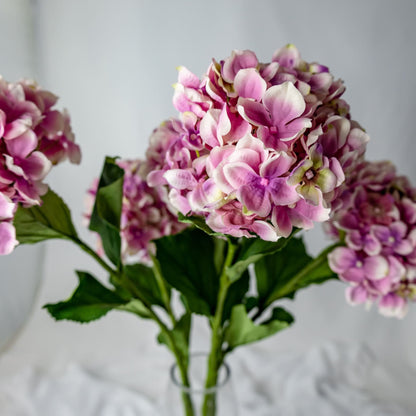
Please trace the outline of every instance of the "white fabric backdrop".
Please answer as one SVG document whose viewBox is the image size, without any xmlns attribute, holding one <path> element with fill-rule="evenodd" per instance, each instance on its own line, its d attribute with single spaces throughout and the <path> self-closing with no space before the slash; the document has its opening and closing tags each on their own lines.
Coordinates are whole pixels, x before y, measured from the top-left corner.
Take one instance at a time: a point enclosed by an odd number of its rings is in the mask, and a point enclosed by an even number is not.
<svg viewBox="0 0 416 416">
<path fill-rule="evenodd" d="M 261 61 L 269 61 L 274 51 L 287 43 L 295 43 L 306 61 L 317 61 L 330 67 L 335 76 L 344 79 L 347 89 L 345 97 L 351 106 L 352 116 L 364 126 L 372 139 L 368 151 L 368 159 L 390 159 L 416 183 L 415 143 L 413 130 L 416 53 L 414 45 L 416 34 L 414 20 L 416 5 L 412 0 L 393 2 L 387 0 L 311 1 L 241 0 L 182 1 L 42 0 L 35 2 L 10 0 L 0 2 L 2 55 L 0 71 L 10 80 L 36 76 L 41 85 L 60 95 L 60 106 L 70 110 L 77 139 L 83 150 L 82 166 L 60 166 L 50 176 L 50 184 L 71 206 L 74 218 L 80 227 L 85 188 L 100 171 L 104 155 L 143 156 L 150 133 L 161 121 L 176 114 L 171 102 L 177 66 L 184 65 L 199 76 L 204 72 L 213 57 L 220 59 L 229 56 L 232 49 L 253 49 Z M 42 289 L 25 331 L 0 363 L 4 375 L 31 364 L 46 368 L 57 362 L 75 361 L 97 368 L 106 363 L 123 364 L 127 358 L 138 359 L 144 367 L 168 361 L 167 353 L 154 342 L 155 330 L 152 325 L 117 312 L 87 327 L 67 322 L 55 323 L 39 306 L 68 297 L 77 282 L 72 268 L 98 271 L 94 264 L 75 248 L 63 242 L 55 242 L 47 246 Z M 305 350 L 328 340 L 367 344 L 381 360 L 393 366 L 409 366 L 416 372 L 416 305 L 403 321 L 387 319 L 363 308 L 352 308 L 344 303 L 343 284 L 336 282 L 299 293 L 295 302 L 286 305 L 296 316 L 297 322 L 293 328 L 259 344 L 257 350 L 280 353 L 289 350 Z M 12 282 L 1 283 L 0 301 L 4 306 L 6 297 L 13 297 L 25 309 Z M 314 230 L 308 237 L 311 252 L 315 253 L 326 243 L 320 230 Z M 14 265 L 9 266 L 0 258 L 1 275 L 14 272 Z M 203 346 L 206 333 L 201 329 L 201 335 L 194 343 Z M 92 243 L 93 239 L 83 230 L 82 235 Z"/>
</svg>

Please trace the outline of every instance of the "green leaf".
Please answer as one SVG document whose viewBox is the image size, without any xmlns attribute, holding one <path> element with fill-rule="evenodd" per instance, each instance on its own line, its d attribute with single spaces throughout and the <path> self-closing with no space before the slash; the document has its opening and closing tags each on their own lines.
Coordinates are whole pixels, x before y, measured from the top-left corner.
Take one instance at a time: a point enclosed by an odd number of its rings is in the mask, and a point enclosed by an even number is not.
<svg viewBox="0 0 416 416">
<path fill-rule="evenodd" d="M 43 202 L 41 206 L 36 206 L 29 208 L 24 208 L 20 205 L 16 212 L 13 223 L 16 229 L 16 237 L 21 244 L 31 244 L 54 238 L 65 239 L 77 238 L 77 234 L 71 219 L 70 210 L 61 198 L 50 189 L 42 198 Z"/>
<path fill-rule="evenodd" d="M 133 265 L 128 265 L 124 266 L 124 273 L 130 284 L 134 286 L 143 296 L 148 302 L 152 304 L 157 305 L 164 307 L 163 299 L 153 271 L 152 269 L 142 264 L 135 264 Z M 134 290 L 131 289 L 130 285 L 128 285 L 127 289 L 133 297 L 135 295 Z"/>
<path fill-rule="evenodd" d="M 259 299 L 259 304 L 262 309 L 266 307 L 276 300 L 285 297 L 293 297 L 296 291 L 311 284 L 317 284 L 336 277 L 336 275 L 330 270 L 325 256 L 314 259 L 307 254 L 304 244 L 301 238 L 292 238 L 282 250 L 273 254 L 263 258 L 255 264 L 255 269 Z"/>
<path fill-rule="evenodd" d="M 116 159 L 107 157 L 105 161 L 99 183 L 95 202 L 89 227 L 92 231 L 96 231 L 100 235 L 105 253 L 112 263 L 119 268 L 121 263 L 120 254 L 121 248 L 120 225 L 120 220 L 122 209 L 123 185 L 124 171 L 115 162 Z"/>
<path fill-rule="evenodd" d="M 257 326 L 248 315 L 244 305 L 238 305 L 233 308 L 231 315 L 230 323 L 225 332 L 225 340 L 228 344 L 229 349 L 233 349 L 239 346 L 258 341 L 274 334 L 277 332 L 286 328 L 293 322 L 293 317 L 288 312 L 281 308 L 276 308 L 273 310 L 271 318 L 267 321 Z"/>
<path fill-rule="evenodd" d="M 219 279 L 216 269 L 214 259 L 214 243 L 213 238 L 197 228 L 189 228 L 178 234 L 161 238 L 155 241 L 156 247 L 156 257 L 159 262 L 162 275 L 169 284 L 183 294 L 186 299 L 186 303 L 191 311 L 199 314 L 210 315 L 214 314 L 216 306 L 219 283 Z"/>
<path fill-rule="evenodd" d="M 191 324 L 191 313 L 185 313 L 176 324 L 174 328 L 170 332 L 172 338 L 175 345 L 176 351 L 181 355 L 181 360 L 185 365 L 187 367 L 189 360 L 189 343 Z M 167 345 L 169 349 L 173 351 L 174 348 L 169 338 L 166 333 L 161 332 L 158 337 L 158 341 L 159 343 Z"/>
<path fill-rule="evenodd" d="M 227 274 L 232 282 L 240 278 L 249 265 L 256 262 L 265 256 L 272 254 L 282 249 L 287 243 L 291 237 L 285 238 L 281 238 L 276 242 L 272 242 L 252 237 L 254 238 L 243 238 L 240 244 L 240 248 L 236 257 L 234 264 L 227 270 Z"/>
<path fill-rule="evenodd" d="M 79 280 L 79 284 L 71 298 L 65 301 L 54 304 L 48 304 L 44 306 L 53 317 L 58 320 L 65 319 L 85 323 L 99 318 L 105 315 L 109 311 L 127 303 L 124 299 L 114 292 L 101 284 L 100 282 L 87 272 L 77 271 Z"/>
</svg>

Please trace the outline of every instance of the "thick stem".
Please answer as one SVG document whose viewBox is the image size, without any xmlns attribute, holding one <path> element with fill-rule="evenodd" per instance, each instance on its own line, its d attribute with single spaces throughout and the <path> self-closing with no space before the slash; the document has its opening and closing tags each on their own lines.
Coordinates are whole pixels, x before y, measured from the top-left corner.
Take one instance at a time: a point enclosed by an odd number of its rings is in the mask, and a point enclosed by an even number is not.
<svg viewBox="0 0 416 416">
<path fill-rule="evenodd" d="M 152 267 L 157 284 L 161 293 L 162 299 L 167 312 L 171 320 L 172 324 L 176 325 L 176 319 L 171 307 L 170 296 L 164 279 L 162 274 L 158 260 L 153 256 L 152 257 L 153 267 Z"/>
<path fill-rule="evenodd" d="M 231 241 L 228 241 L 228 247 L 227 256 L 224 262 L 220 279 L 220 285 L 217 299 L 216 312 L 212 324 L 212 328 L 211 349 L 209 354 L 206 381 L 205 386 L 207 389 L 213 387 L 217 384 L 218 372 L 223 360 L 223 353 L 222 349 L 223 341 L 223 316 L 224 306 L 228 291 L 231 283 L 227 275 L 227 269 L 232 263 L 237 245 L 236 247 Z M 214 416 L 216 411 L 216 398 L 215 393 L 210 393 L 205 396 L 202 411 L 202 416 Z"/>
</svg>

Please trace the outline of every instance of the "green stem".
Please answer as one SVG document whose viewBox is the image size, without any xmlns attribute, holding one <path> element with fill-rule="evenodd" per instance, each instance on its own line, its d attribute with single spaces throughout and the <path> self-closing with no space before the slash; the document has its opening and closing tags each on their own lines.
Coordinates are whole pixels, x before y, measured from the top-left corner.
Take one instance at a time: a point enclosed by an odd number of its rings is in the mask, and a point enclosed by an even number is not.
<svg viewBox="0 0 416 416">
<path fill-rule="evenodd" d="M 190 387 L 190 383 L 188 377 L 187 366 L 184 362 L 182 357 L 178 349 L 171 331 L 155 312 L 152 307 L 137 289 L 131 284 L 129 280 L 125 280 L 125 284 L 133 291 L 136 298 L 141 301 L 146 308 L 150 316 L 158 325 L 162 333 L 166 336 L 169 341 L 169 346 L 175 357 L 176 362 L 180 373 L 182 382 L 185 387 Z M 185 412 L 185 416 L 194 416 L 194 408 L 191 397 L 185 392 L 182 392 L 182 398 L 184 406 Z"/>
<path fill-rule="evenodd" d="M 71 240 L 77 244 L 82 250 L 88 254 L 98 262 L 106 271 L 110 273 L 110 275 L 118 275 L 118 272 L 105 262 L 105 260 L 97 254 L 95 250 L 94 250 L 84 242 L 78 238 L 71 238 Z"/>
<path fill-rule="evenodd" d="M 208 366 L 205 387 L 208 389 L 213 387 L 217 384 L 218 372 L 224 358 L 222 349 L 223 339 L 223 316 L 224 306 L 229 288 L 231 284 L 227 274 L 227 270 L 232 263 L 237 246 L 230 241 L 228 241 L 228 247 L 227 256 L 224 262 L 220 279 L 220 285 L 217 300 L 216 310 L 214 318 L 212 322 L 212 329 L 211 348 L 208 359 Z M 215 393 L 205 395 L 202 411 L 202 416 L 215 416 L 216 400 Z"/>
<path fill-rule="evenodd" d="M 161 293 L 162 298 L 164 305 L 173 325 L 177 323 L 175 316 L 172 310 L 171 305 L 169 293 L 164 279 L 162 274 L 158 260 L 153 256 L 152 257 L 153 267 L 152 267 L 156 281 Z"/>
<path fill-rule="evenodd" d="M 176 346 L 175 341 L 170 330 L 154 311 L 148 302 L 131 282 L 127 279 L 118 271 L 114 269 L 104 260 L 89 246 L 84 242 L 78 238 L 72 238 L 73 241 L 84 251 L 100 264 L 107 272 L 121 283 L 130 287 L 136 298 L 142 302 L 150 316 L 158 325 L 161 331 L 168 338 L 171 349 L 174 355 L 180 372 L 183 385 L 189 388 L 190 384 L 187 372 L 187 367 L 184 363 L 180 353 Z M 191 399 L 187 393 L 182 393 L 182 395 L 186 416 L 194 416 L 194 407 Z M 164 302 L 166 302 L 166 306 L 169 306 L 168 311 L 174 325 L 176 321 L 171 310 L 166 289 L 163 283 L 164 290 L 161 290 Z M 159 269 L 154 270 L 158 284 L 164 282 Z M 131 312 L 136 313 L 133 309 Z"/>
</svg>

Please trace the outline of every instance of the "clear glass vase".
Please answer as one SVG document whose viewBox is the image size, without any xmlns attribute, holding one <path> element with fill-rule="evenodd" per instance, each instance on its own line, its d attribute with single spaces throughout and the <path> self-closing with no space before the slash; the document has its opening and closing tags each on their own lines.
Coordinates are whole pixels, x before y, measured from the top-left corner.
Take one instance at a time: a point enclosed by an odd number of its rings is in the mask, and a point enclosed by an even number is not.
<svg viewBox="0 0 416 416">
<path fill-rule="evenodd" d="M 182 383 L 179 370 L 176 364 L 171 367 L 169 381 L 166 393 L 161 405 L 161 416 L 237 416 L 237 403 L 232 383 L 231 371 L 227 363 L 223 363 L 218 374 L 218 378 L 216 386 L 209 388 L 205 388 L 205 378 L 208 359 L 208 355 L 204 353 L 195 353 L 190 356 L 189 369 L 189 375 L 190 387 L 184 386 Z"/>
</svg>

